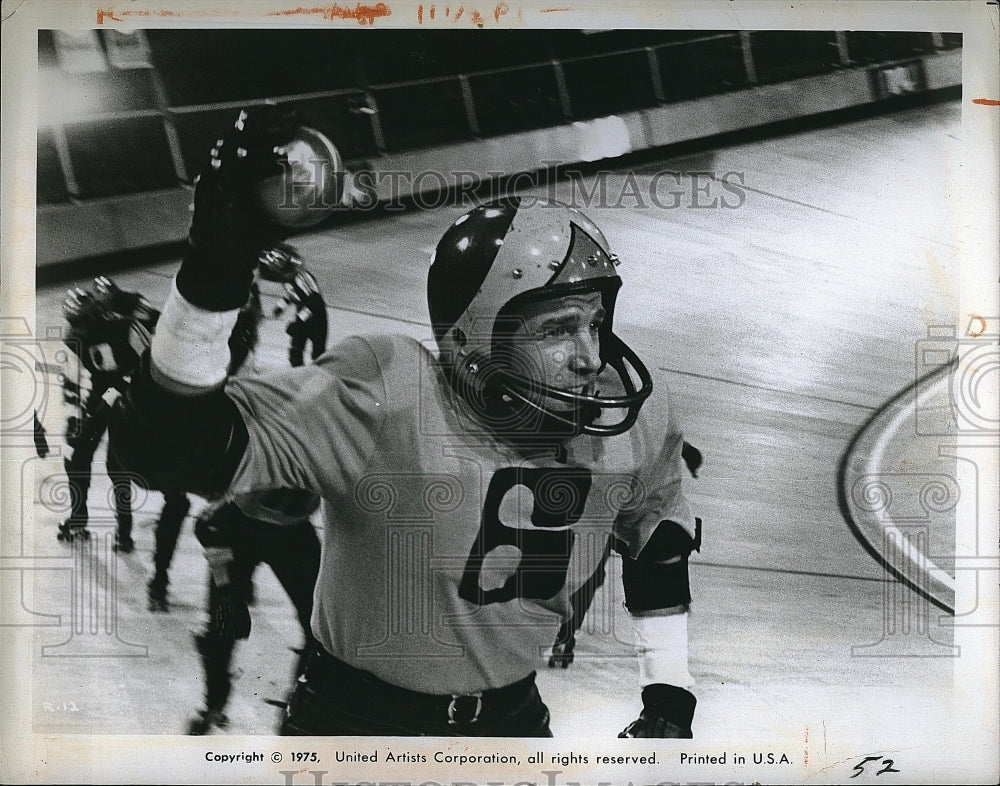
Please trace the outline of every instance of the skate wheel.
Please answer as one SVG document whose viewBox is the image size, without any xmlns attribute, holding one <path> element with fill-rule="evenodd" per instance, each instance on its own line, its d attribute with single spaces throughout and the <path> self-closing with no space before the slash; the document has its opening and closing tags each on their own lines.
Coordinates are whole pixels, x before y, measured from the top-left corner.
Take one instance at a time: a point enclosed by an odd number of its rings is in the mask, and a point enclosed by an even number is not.
<svg viewBox="0 0 1000 786">
<path fill-rule="evenodd" d="M 68 528 L 60 527 L 57 536 L 57 540 L 61 542 L 72 542 L 76 540 L 89 540 L 90 536 L 90 531 L 84 527 L 72 527 Z"/>
</svg>

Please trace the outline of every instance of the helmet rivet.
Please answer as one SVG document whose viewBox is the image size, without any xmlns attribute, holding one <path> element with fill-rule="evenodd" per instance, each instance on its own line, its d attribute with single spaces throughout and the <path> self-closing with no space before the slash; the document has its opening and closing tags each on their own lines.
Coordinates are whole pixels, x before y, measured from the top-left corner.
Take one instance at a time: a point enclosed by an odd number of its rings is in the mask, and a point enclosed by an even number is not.
<svg viewBox="0 0 1000 786">
<path fill-rule="evenodd" d="M 514 278 L 519 279 L 521 278 L 523 274 L 522 270 L 518 268 L 514 268 L 512 271 L 512 274 Z"/>
<path fill-rule="evenodd" d="M 597 254 L 592 254 L 587 257 L 587 262 L 592 266 L 596 266 L 598 259 Z"/>
<path fill-rule="evenodd" d="M 468 364 L 468 369 L 470 373 L 474 373 L 478 372 L 479 368 L 477 363 L 473 362 Z"/>
<path fill-rule="evenodd" d="M 559 260 L 551 260 L 549 264 L 550 268 L 555 269 L 559 269 L 560 265 L 561 264 Z"/>
<path fill-rule="evenodd" d="M 609 257 L 614 266 L 617 267 L 621 264 L 621 262 L 618 256 L 613 254 Z"/>
</svg>

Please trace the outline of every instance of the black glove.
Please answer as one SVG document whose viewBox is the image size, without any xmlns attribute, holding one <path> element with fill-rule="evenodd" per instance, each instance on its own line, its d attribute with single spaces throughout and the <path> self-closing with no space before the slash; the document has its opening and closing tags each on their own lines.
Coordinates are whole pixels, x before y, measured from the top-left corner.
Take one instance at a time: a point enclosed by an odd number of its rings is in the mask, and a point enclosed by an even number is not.
<svg viewBox="0 0 1000 786">
<path fill-rule="evenodd" d="M 160 314 L 142 294 L 136 291 L 122 290 L 116 283 L 105 276 L 97 276 L 94 281 L 94 289 L 98 298 L 105 302 L 112 311 L 129 316 L 133 321 L 143 325 L 149 332 L 153 331 Z"/>
<path fill-rule="evenodd" d="M 285 146 L 292 140 L 299 125 L 298 114 L 289 107 L 265 106 L 240 112 L 232 131 L 212 148 L 210 162 L 198 179 L 195 189 L 194 210 L 189 236 L 190 245 L 177 278 L 178 289 L 188 301 L 207 310 L 222 311 L 239 309 L 246 302 L 250 284 L 260 253 L 280 240 L 285 230 L 264 215 L 258 205 L 256 187 L 262 180 L 281 173 L 288 163 Z"/>
<path fill-rule="evenodd" d="M 65 440 L 67 445 L 72 448 L 78 447 L 80 438 L 82 433 L 82 424 L 81 420 L 78 416 L 72 415 L 67 418 L 65 432 Z"/>
<path fill-rule="evenodd" d="M 210 612 L 212 619 L 212 625 L 219 636 L 226 638 L 241 639 L 248 639 L 251 629 L 251 618 L 245 598 L 231 585 L 220 586 L 216 585 Z"/>
<path fill-rule="evenodd" d="M 638 719 L 629 724 L 617 737 L 621 738 L 692 738 L 691 725 L 697 700 L 688 690 L 667 684 L 655 683 L 644 687 L 642 693 L 643 709 Z"/>
<path fill-rule="evenodd" d="M 293 280 L 295 276 L 302 267 L 302 259 L 298 251 L 294 246 L 284 243 L 279 243 L 273 247 L 264 249 L 259 256 L 259 266 L 261 278 L 268 281 L 287 283 Z"/>
<path fill-rule="evenodd" d="M 306 270 L 302 269 L 295 274 L 291 281 L 285 284 L 286 299 L 291 303 L 300 308 L 308 302 L 309 298 L 319 293 L 318 283 L 312 273 Z"/>
<path fill-rule="evenodd" d="M 231 501 L 210 503 L 195 519 L 194 533 L 201 546 L 207 549 L 212 548 L 231 548 L 236 537 L 236 522 L 239 516 L 239 508 Z"/>
<path fill-rule="evenodd" d="M 69 376 L 64 376 L 62 381 L 63 399 L 64 403 L 71 405 L 80 405 L 81 401 L 80 388 L 79 384 L 69 379 Z"/>
</svg>

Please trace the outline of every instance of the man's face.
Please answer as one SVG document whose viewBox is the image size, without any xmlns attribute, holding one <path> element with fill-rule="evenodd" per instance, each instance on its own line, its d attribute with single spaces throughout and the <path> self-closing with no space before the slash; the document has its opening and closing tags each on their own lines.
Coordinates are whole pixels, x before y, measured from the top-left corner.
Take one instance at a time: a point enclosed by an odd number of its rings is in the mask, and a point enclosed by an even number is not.
<svg viewBox="0 0 1000 786">
<path fill-rule="evenodd" d="M 602 365 L 600 357 L 600 333 L 605 313 L 600 293 L 593 292 L 532 302 L 524 306 L 513 315 L 521 322 L 512 337 L 513 359 L 521 374 L 551 387 L 576 393 L 594 394 L 594 386 Z M 550 402 L 553 408 L 570 409 L 573 404 L 560 402 Z"/>
</svg>

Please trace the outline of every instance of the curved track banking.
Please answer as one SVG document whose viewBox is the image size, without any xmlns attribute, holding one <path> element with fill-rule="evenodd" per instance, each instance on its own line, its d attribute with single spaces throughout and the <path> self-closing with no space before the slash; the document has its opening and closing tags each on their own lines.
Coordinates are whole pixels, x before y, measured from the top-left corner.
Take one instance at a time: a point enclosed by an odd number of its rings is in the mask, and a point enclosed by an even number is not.
<svg viewBox="0 0 1000 786">
<path fill-rule="evenodd" d="M 888 470 L 886 455 L 888 446 L 908 421 L 912 421 L 919 400 L 947 385 L 957 362 L 953 361 L 938 368 L 917 380 L 888 401 L 865 422 L 849 443 L 839 463 L 837 472 L 838 504 L 847 523 L 864 548 L 893 576 L 906 583 L 943 610 L 954 615 L 955 599 L 955 578 L 937 565 L 901 528 L 891 512 L 892 491 L 882 480 Z M 859 500 L 858 486 L 862 492 Z"/>
</svg>

